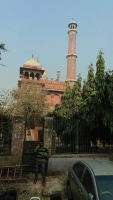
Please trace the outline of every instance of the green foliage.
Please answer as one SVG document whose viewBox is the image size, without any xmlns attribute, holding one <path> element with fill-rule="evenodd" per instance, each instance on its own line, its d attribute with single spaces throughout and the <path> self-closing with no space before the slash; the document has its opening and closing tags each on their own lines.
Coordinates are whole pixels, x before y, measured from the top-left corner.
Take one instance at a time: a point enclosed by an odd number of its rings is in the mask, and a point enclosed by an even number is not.
<svg viewBox="0 0 113 200">
<path fill-rule="evenodd" d="M 77 78 L 77 80 L 72 89 L 72 96 L 71 94 L 72 101 L 73 115 L 74 116 L 78 117 L 80 109 L 83 103 L 82 97 L 81 82 L 82 79 L 80 73 Z"/>
<path fill-rule="evenodd" d="M 72 97 L 71 99 L 72 92 L 71 88 L 69 84 L 68 83 L 65 91 L 62 97 L 62 100 L 61 105 L 57 106 L 55 112 L 56 115 L 60 117 L 69 118 L 72 116 L 72 109 L 73 111 L 72 104 Z"/>
<path fill-rule="evenodd" d="M 97 56 L 96 68 L 95 83 L 96 89 L 98 93 L 97 96 L 97 100 L 96 98 L 97 103 L 100 103 L 103 99 L 104 95 L 105 83 L 105 63 L 104 59 L 102 55 L 103 55 L 103 52 L 100 51 L 98 57 Z"/>
<path fill-rule="evenodd" d="M 96 113 L 96 120 L 95 120 L 98 127 L 99 122 L 101 125 L 101 122 L 104 126 L 106 125 L 105 120 L 104 110 L 107 108 L 105 108 L 106 103 L 105 92 L 106 87 L 105 82 L 105 62 L 103 57 L 103 53 L 104 52 L 100 51 L 98 56 L 97 58 L 96 67 L 95 82 L 95 86 L 97 93 L 95 97 L 93 102 L 94 102 Z"/>
<path fill-rule="evenodd" d="M 89 128 L 93 129 L 99 126 L 99 124 L 103 124 L 104 127 L 105 125 L 105 121 L 106 115 L 104 111 L 105 109 L 106 100 L 105 95 L 105 62 L 103 56 L 103 54 L 100 50 L 98 57 L 97 55 L 96 70 L 95 77 L 93 72 L 92 63 L 89 67 L 87 78 L 88 79 L 84 81 L 83 90 L 83 99 L 84 103 L 82 108 L 81 111 L 83 120 L 86 120 L 86 122 Z"/>
<path fill-rule="evenodd" d="M 97 79 L 97 83 L 99 78 L 99 80 L 104 77 L 105 73 L 104 74 L 105 66 L 105 61 L 102 55 L 104 54 L 102 53 L 104 52 L 100 51 L 98 57 L 97 55 L 96 69 L 96 74 L 95 79 Z"/>
<path fill-rule="evenodd" d="M 95 115 L 96 115 L 95 111 L 95 107 L 93 103 L 95 97 L 97 93 L 96 89 L 95 88 L 94 70 L 92 66 L 93 66 L 92 63 L 91 63 L 88 68 L 88 73 L 87 78 L 84 82 L 83 87 L 83 91 L 82 95 L 83 99 L 83 104 L 80 111 L 81 111 L 81 115 L 82 119 L 86 121 L 87 125 L 91 127 L 92 129 L 95 125 Z"/>
<path fill-rule="evenodd" d="M 95 86 L 94 73 L 93 72 L 94 70 L 92 66 L 93 66 L 92 63 L 91 64 L 88 68 L 89 70 L 88 71 L 87 80 L 84 81 L 83 90 L 83 99 L 88 102 L 91 103 L 92 99 L 96 94 Z"/>
<path fill-rule="evenodd" d="M 103 128 L 101 127 L 106 127 L 112 131 L 113 131 L 113 116 L 112 112 L 113 108 L 113 71 L 109 71 L 105 73 L 105 61 L 103 57 L 103 53 L 101 50 L 97 58 L 96 67 L 96 72 L 94 75 L 94 71 L 92 62 L 88 68 L 88 72 L 87 79 L 83 81 L 83 89 L 81 86 L 81 76 L 79 75 L 77 80 L 75 84 L 72 89 L 71 89 L 69 85 L 67 85 L 66 92 L 65 90 L 63 97 L 62 95 L 62 100 L 61 105 L 56 107 L 54 114 L 55 117 L 61 117 L 61 120 L 73 119 L 78 118 L 82 121 L 83 121 L 86 126 L 93 130 L 94 129 L 98 127 Z"/>
<path fill-rule="evenodd" d="M 28 84 L 27 82 L 23 82 L 20 89 L 19 87 L 17 90 L 13 90 L 12 89 L 11 94 L 15 102 L 13 105 L 13 114 L 16 115 L 33 116 L 39 116 L 43 113 L 47 112 L 48 107 L 46 103 L 46 97 L 47 91 L 40 85 L 35 84 L 37 83 L 32 83 Z"/>
<path fill-rule="evenodd" d="M 61 105 L 57 106 L 55 110 L 55 114 L 58 116 L 69 120 L 70 119 L 74 117 L 72 116 L 78 116 L 79 111 L 80 107 L 82 104 L 82 98 L 81 85 L 81 81 L 82 79 L 80 74 L 79 73 L 78 78 L 74 86 L 73 87 L 72 89 L 68 83 L 65 91 L 62 97 L 62 100 Z"/>
<path fill-rule="evenodd" d="M 11 132 L 10 131 L 12 130 L 13 126 L 12 120 L 10 116 L 8 115 L 0 114 L 0 135 L 1 133 L 3 137 L 3 135 L 7 136 L 10 136 L 11 138 Z"/>
<path fill-rule="evenodd" d="M 10 90 L 5 90 L 4 88 L 1 92 L 0 90 L 0 114 L 5 116 L 6 115 L 11 115 L 12 114 L 13 104 L 14 102 L 12 97 L 11 94 Z"/>
<path fill-rule="evenodd" d="M 5 51 L 4 52 L 8 50 L 5 48 L 5 44 L 1 43 L 3 44 L 0 44 L 0 50 Z M 0 65 L 5 66 L 4 64 L 0 64 Z M 0 52 L 0 56 L 1 55 L 1 51 Z M 1 56 L 0 58 L 1 61 Z"/>
<path fill-rule="evenodd" d="M 110 71 L 110 70 L 106 72 L 105 75 L 105 87 L 104 91 L 103 106 L 104 106 L 103 113 L 103 121 L 104 125 L 110 127 L 111 131 L 113 131 L 113 111 L 112 113 L 113 109 L 113 71 Z"/>
</svg>

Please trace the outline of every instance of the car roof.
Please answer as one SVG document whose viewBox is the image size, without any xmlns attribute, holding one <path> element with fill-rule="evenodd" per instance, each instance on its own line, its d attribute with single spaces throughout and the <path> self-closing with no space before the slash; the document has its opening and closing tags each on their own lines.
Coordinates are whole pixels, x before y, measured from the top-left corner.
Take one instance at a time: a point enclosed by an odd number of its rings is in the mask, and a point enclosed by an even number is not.
<svg viewBox="0 0 113 200">
<path fill-rule="evenodd" d="M 90 160 L 84 161 L 80 160 L 80 161 L 75 162 L 78 163 L 76 162 L 81 163 L 82 163 L 86 165 L 88 168 L 92 169 L 93 172 L 96 176 L 101 175 L 99 176 L 104 175 L 106 175 L 104 176 L 109 175 L 113 175 L 113 163 L 112 161 L 104 160 Z"/>
</svg>

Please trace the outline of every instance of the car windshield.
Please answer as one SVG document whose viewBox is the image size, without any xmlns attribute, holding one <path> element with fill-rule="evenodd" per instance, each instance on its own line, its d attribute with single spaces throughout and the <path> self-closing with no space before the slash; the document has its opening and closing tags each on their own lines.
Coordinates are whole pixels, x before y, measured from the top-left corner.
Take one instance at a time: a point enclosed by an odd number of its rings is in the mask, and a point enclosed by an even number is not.
<svg viewBox="0 0 113 200">
<path fill-rule="evenodd" d="M 109 200 L 113 200 L 113 176 L 97 176 L 95 177 L 96 179 L 97 185 L 99 193 L 100 199 L 101 200 L 107 200 L 105 199 Z"/>
</svg>

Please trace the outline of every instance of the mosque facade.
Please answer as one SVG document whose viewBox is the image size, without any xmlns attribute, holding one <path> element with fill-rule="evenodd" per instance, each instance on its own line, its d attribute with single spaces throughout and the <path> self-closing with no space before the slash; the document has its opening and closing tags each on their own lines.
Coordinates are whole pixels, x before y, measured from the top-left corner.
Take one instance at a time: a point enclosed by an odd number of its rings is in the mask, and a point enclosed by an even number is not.
<svg viewBox="0 0 113 200">
<path fill-rule="evenodd" d="M 66 80 L 64 81 L 60 81 L 60 72 L 58 69 L 56 80 L 48 79 L 48 73 L 44 67 L 37 61 L 34 58 L 32 54 L 32 58 L 25 62 L 23 66 L 21 67 L 20 68 L 20 76 L 18 82 L 18 87 L 21 88 L 21 84 L 23 83 L 25 79 L 29 82 L 28 83 L 35 81 L 38 84 L 40 84 L 47 89 L 48 92 L 46 96 L 46 99 L 49 106 L 49 110 L 51 113 L 55 109 L 55 105 L 61 103 L 61 98 L 66 88 L 66 84 L 69 83 L 71 87 L 72 86 L 73 86 L 76 81 L 76 61 L 77 57 L 76 52 L 76 41 L 77 29 L 76 31 L 77 26 L 76 22 L 73 20 L 69 23 L 68 28 L 69 28 L 68 33 L 69 37 L 68 44 L 68 53 L 66 57 L 67 59 L 67 73 Z"/>
</svg>

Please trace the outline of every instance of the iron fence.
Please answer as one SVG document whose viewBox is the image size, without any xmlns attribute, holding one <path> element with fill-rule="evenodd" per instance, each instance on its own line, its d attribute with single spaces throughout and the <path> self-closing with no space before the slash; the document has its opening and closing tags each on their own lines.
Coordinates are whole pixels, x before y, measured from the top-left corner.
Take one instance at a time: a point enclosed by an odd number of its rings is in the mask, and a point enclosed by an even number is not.
<svg viewBox="0 0 113 200">
<path fill-rule="evenodd" d="M 53 125 L 52 148 L 52 152 L 53 154 L 66 153 L 109 153 L 113 151 L 113 135 L 109 129 L 108 127 L 104 127 L 100 125 L 99 127 L 93 130 L 92 130 L 86 126 L 86 125 L 84 122 L 77 119 L 78 120 L 66 120 L 56 119 L 58 120 L 54 120 Z"/>
<path fill-rule="evenodd" d="M 79 122 L 79 130 L 78 128 L 79 134 L 79 152 L 82 153 L 109 153 L 113 151 L 113 135 L 109 128 L 107 127 L 105 127 L 101 124 L 96 128 L 92 130 L 83 123 L 85 122 Z"/>
<path fill-rule="evenodd" d="M 10 116 L 0 115 L 0 154 L 1 156 L 6 155 L 10 155 L 11 151 L 11 147 L 12 133 L 12 126 L 13 128 L 12 124 L 12 120 Z"/>
<path fill-rule="evenodd" d="M 70 153 L 68 152 L 73 153 L 75 153 L 77 150 L 78 146 L 77 141 L 78 143 L 78 138 L 77 134 L 78 130 L 78 121 L 74 121 L 74 124 L 73 121 L 69 120 L 63 120 L 59 119 L 57 120 L 53 120 L 53 128 L 52 145 L 52 153 Z"/>
</svg>

